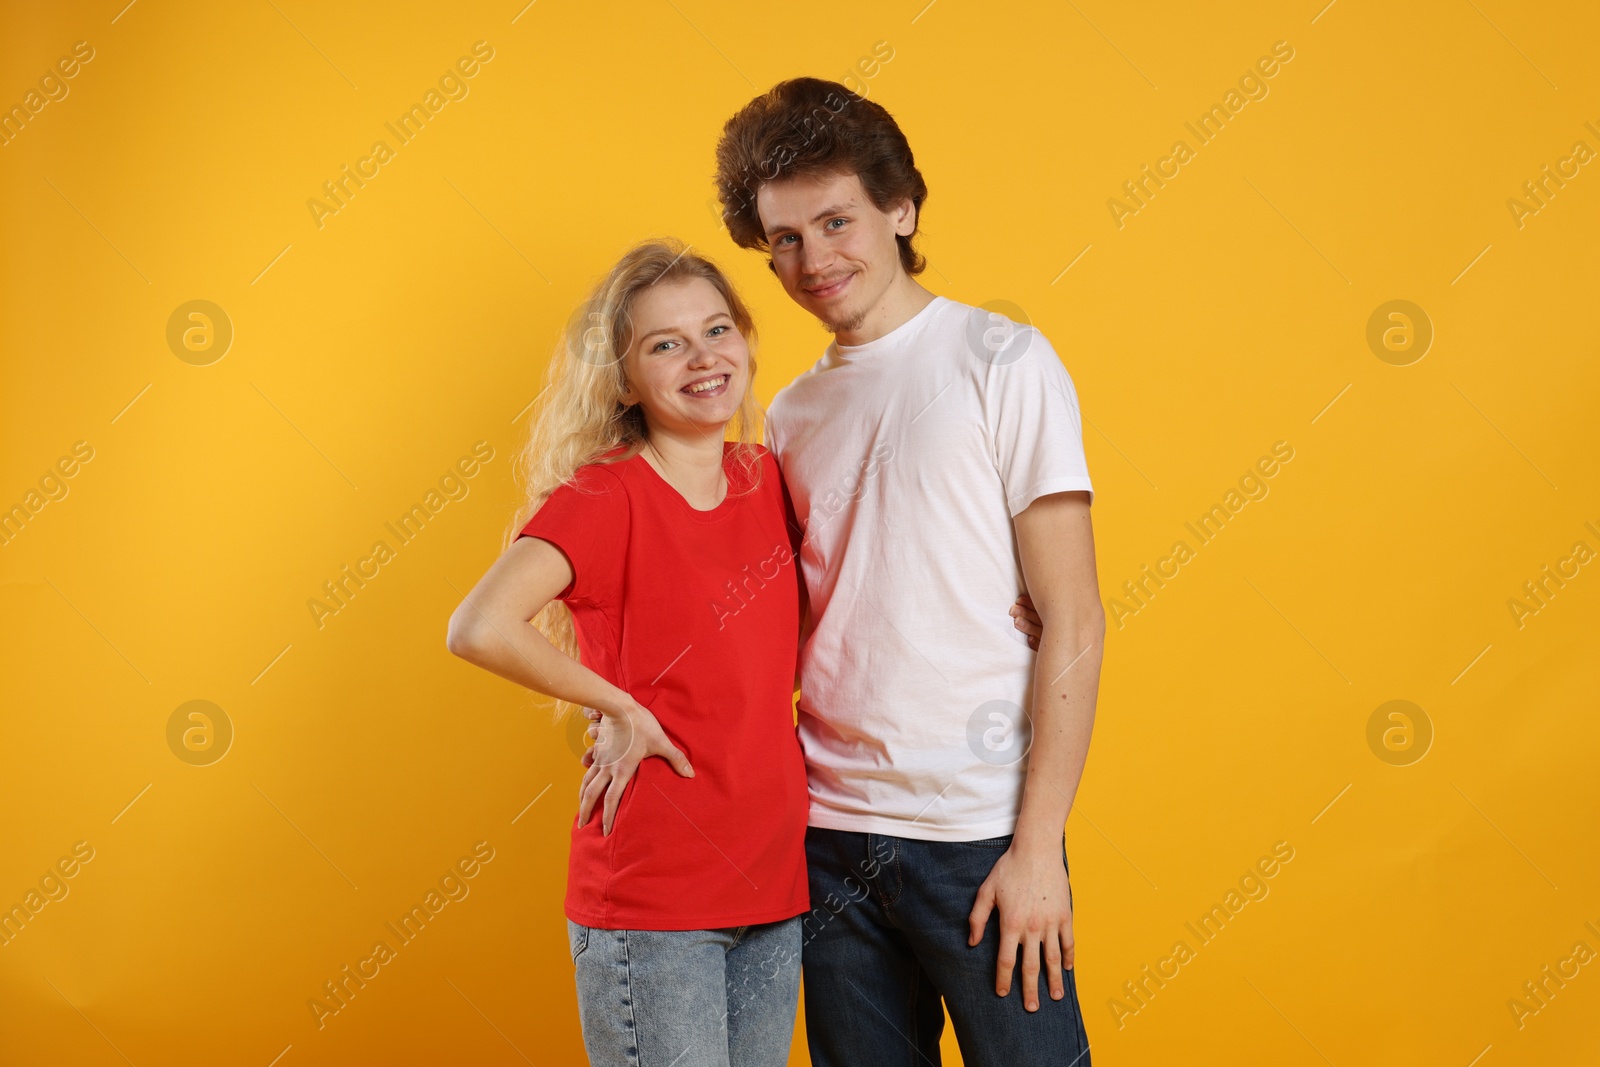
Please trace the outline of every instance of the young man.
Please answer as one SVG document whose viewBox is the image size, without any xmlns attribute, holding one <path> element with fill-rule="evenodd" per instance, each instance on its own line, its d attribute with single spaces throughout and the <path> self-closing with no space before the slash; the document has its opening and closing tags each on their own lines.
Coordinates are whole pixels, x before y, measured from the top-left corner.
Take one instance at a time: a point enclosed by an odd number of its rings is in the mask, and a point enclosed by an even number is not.
<svg viewBox="0 0 1600 1067">
<path fill-rule="evenodd" d="M 798 728 L 809 776 L 808 861 L 812 909 L 802 954 L 810 1054 L 819 1067 L 909 1062 L 906 1043 L 935 1065 L 946 1006 L 968 1065 L 1090 1067 L 1073 974 L 1072 908 L 1063 834 L 1091 735 L 1104 633 L 1094 562 L 1088 477 L 1074 385 L 1051 346 L 1033 327 L 931 293 L 914 279 L 925 263 L 913 247 L 926 188 L 904 136 L 886 110 L 833 82 L 804 78 L 778 84 L 728 121 L 717 151 L 719 193 L 734 242 L 764 252 L 785 292 L 835 334 L 821 359 L 774 398 L 767 425 L 804 537 L 800 558 L 811 609 L 802 637 Z M 1026 588 L 1044 624 L 1037 654 L 1002 621 L 1011 596 Z"/>
</svg>

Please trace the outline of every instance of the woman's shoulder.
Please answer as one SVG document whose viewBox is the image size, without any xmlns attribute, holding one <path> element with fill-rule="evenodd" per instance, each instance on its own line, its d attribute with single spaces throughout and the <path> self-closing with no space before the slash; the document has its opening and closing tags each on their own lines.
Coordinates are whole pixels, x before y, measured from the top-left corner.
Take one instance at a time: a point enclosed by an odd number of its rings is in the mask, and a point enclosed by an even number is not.
<svg viewBox="0 0 1600 1067">
<path fill-rule="evenodd" d="M 753 465 L 759 465 L 765 467 L 776 467 L 776 458 L 765 445 L 753 442 L 724 441 L 724 452 L 725 458 L 734 460 L 747 456 Z"/>
<path fill-rule="evenodd" d="M 625 448 L 618 448 L 603 454 L 577 468 L 563 487 L 586 493 L 603 493 L 620 492 L 626 495 L 628 487 L 627 472 L 629 465 L 636 460 L 637 456 L 624 456 Z"/>
<path fill-rule="evenodd" d="M 737 475 L 737 480 L 743 490 L 756 484 L 767 485 L 780 485 L 781 474 L 775 457 L 768 448 L 761 444 L 750 442 L 728 441 L 724 443 L 725 468 L 732 479 Z"/>
<path fill-rule="evenodd" d="M 782 507 L 784 499 L 784 476 L 778 466 L 778 458 L 764 445 L 740 442 L 728 442 L 723 447 L 723 468 L 728 474 L 728 491 L 744 498 L 758 499 L 764 507 Z"/>
</svg>

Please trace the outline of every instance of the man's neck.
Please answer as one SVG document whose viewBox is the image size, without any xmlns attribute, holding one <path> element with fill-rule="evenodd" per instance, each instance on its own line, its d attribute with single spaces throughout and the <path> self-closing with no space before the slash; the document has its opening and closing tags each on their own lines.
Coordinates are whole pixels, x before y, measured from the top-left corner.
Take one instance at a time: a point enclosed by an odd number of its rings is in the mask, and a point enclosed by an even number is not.
<svg viewBox="0 0 1600 1067">
<path fill-rule="evenodd" d="M 848 347 L 863 345 L 886 335 L 913 318 L 935 299 L 935 295 L 902 270 L 859 325 L 855 329 L 837 331 L 834 336 L 837 344 Z"/>
</svg>

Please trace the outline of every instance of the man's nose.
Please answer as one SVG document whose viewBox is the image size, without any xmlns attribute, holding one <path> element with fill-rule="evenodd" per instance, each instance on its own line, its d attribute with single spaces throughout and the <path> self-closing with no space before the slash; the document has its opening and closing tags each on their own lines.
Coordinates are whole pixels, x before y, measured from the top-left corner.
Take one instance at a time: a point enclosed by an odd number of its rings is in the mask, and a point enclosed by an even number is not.
<svg viewBox="0 0 1600 1067">
<path fill-rule="evenodd" d="M 802 248 L 801 263 L 801 272 L 806 278 L 817 279 L 822 278 L 833 257 L 830 250 L 822 242 L 805 242 Z"/>
</svg>

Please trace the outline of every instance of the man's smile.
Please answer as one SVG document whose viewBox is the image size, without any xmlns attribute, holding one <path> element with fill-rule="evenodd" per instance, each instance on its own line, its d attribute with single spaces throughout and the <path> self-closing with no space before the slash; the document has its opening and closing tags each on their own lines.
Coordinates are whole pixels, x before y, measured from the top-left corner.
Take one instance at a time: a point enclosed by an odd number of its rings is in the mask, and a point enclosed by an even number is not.
<svg viewBox="0 0 1600 1067">
<path fill-rule="evenodd" d="M 841 294 L 854 276 L 853 272 L 829 282 L 815 286 L 802 286 L 803 290 L 809 296 L 815 299 L 827 299 Z"/>
</svg>

